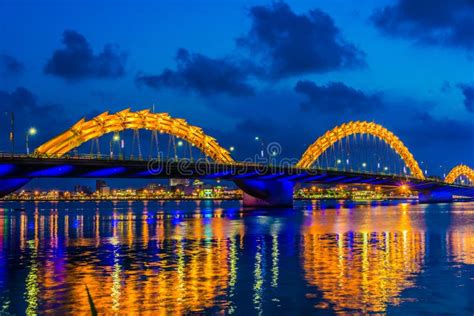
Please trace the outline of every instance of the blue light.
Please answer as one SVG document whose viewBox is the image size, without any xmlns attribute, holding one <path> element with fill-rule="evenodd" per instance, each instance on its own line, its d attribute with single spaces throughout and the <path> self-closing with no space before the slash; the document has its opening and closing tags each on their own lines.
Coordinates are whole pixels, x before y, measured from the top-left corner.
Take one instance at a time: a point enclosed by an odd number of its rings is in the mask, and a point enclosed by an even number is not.
<svg viewBox="0 0 474 316">
<path fill-rule="evenodd" d="M 272 179 L 283 176 L 284 174 L 283 172 L 279 172 L 279 173 L 263 176 L 258 179 L 263 180 L 265 180 Z"/>
<path fill-rule="evenodd" d="M 340 176 L 326 180 L 326 182 L 332 183 L 333 182 L 337 182 L 346 178 L 345 176 Z"/>
<path fill-rule="evenodd" d="M 123 167 L 114 167 L 112 168 L 107 168 L 94 171 L 90 172 L 85 174 L 86 177 L 107 177 L 117 175 L 125 172 L 127 168 Z"/>
<path fill-rule="evenodd" d="M 147 170 L 140 172 L 136 173 L 136 176 L 142 177 L 143 176 L 155 176 L 161 173 L 164 170 L 161 168 L 159 169 L 154 169 L 153 171 Z"/>
<path fill-rule="evenodd" d="M 306 179 L 306 181 L 318 180 L 319 179 L 323 178 L 327 176 L 326 174 L 323 174 L 319 175 L 312 177 Z"/>
<path fill-rule="evenodd" d="M 58 166 L 52 167 L 45 169 L 32 172 L 28 174 L 28 176 L 33 177 L 51 177 L 62 176 L 66 174 L 71 172 L 73 170 L 73 166 L 69 165 L 61 165 L 63 166 Z"/>
<path fill-rule="evenodd" d="M 361 177 L 355 177 L 353 178 L 348 178 L 339 182 L 343 183 L 357 183 L 355 182 L 360 181 Z"/>
<path fill-rule="evenodd" d="M 258 174 L 256 173 L 258 172 L 254 171 L 252 172 L 240 175 L 237 175 L 234 177 L 238 179 L 243 178 L 247 178 Z"/>
<path fill-rule="evenodd" d="M 295 175 L 289 176 L 285 178 L 286 180 L 291 181 L 289 180 L 293 180 L 306 176 L 303 174 L 297 174 Z"/>
<path fill-rule="evenodd" d="M 12 164 L 0 164 L 0 176 L 5 176 L 12 172 L 15 166 Z"/>
</svg>

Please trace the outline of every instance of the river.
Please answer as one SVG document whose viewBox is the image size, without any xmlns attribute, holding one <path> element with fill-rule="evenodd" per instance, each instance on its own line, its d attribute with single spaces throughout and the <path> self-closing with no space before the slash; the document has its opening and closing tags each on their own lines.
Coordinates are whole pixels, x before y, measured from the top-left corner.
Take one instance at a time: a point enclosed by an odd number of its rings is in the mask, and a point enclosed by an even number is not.
<svg viewBox="0 0 474 316">
<path fill-rule="evenodd" d="M 293 209 L 243 209 L 239 201 L 157 201 L 109 202 L 0 202 L 0 312 L 15 314 L 127 314 L 182 314 L 191 313 L 247 315 L 365 313 L 419 314 L 423 313 L 474 314 L 474 202 L 443 204 L 415 204 L 399 202 L 378 202 L 363 204 L 333 201 L 297 201 Z"/>
</svg>

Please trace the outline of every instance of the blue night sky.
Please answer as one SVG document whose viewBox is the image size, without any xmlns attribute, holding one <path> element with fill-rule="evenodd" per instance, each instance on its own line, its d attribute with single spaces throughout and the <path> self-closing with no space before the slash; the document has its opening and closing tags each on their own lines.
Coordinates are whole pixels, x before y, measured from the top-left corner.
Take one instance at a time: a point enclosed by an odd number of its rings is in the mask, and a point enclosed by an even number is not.
<svg viewBox="0 0 474 316">
<path fill-rule="evenodd" d="M 106 110 L 113 112 L 129 107 L 135 110 L 150 108 L 154 103 L 157 112 L 166 112 L 200 126 L 226 147 L 236 146 L 234 158 L 242 160 L 259 150 L 253 138 L 258 134 L 268 142 L 276 141 L 282 144 L 284 157 L 300 157 L 307 146 L 328 129 L 349 120 L 368 120 L 380 123 L 400 137 L 418 161 L 425 161 L 430 174 L 441 174 L 460 162 L 474 167 L 474 3 L 469 0 L 316 1 L 275 2 L 265 1 L 40 1 L 0 0 L 0 110 L 16 112 L 17 133 L 24 133 L 28 126 L 36 126 L 39 132 L 32 141 L 35 146 L 57 134 L 84 116 L 90 117 Z M 0 151 L 8 151 L 8 117 L 1 113 Z M 18 139 L 18 147 L 25 147 Z"/>
</svg>

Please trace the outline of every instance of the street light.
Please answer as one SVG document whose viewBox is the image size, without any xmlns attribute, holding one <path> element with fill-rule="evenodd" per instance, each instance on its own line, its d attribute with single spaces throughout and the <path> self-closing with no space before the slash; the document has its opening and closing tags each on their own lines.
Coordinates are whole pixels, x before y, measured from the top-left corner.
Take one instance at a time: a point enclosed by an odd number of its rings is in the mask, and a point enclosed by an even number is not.
<svg viewBox="0 0 474 316">
<path fill-rule="evenodd" d="M 29 137 L 30 135 L 33 136 L 37 134 L 37 129 L 34 127 L 30 127 L 27 132 L 26 135 L 26 148 L 27 154 L 28 156 L 30 152 L 29 147 Z"/>
<path fill-rule="evenodd" d="M 178 141 L 177 144 L 179 147 L 183 146 L 183 141 Z"/>
<path fill-rule="evenodd" d="M 260 141 L 261 143 L 261 157 L 264 158 L 264 143 L 262 138 L 261 140 L 259 136 L 256 136 L 255 139 L 256 141 Z"/>
<path fill-rule="evenodd" d="M 119 142 L 120 140 L 120 135 L 117 133 L 113 135 L 112 139 L 109 144 L 110 150 L 110 157 L 112 160 L 113 156 L 113 146 L 112 141 L 115 142 Z M 119 148 L 119 159 L 121 155 L 120 145 Z"/>
<path fill-rule="evenodd" d="M 228 149 L 232 152 L 236 149 L 234 148 L 236 147 L 232 146 Z"/>
</svg>

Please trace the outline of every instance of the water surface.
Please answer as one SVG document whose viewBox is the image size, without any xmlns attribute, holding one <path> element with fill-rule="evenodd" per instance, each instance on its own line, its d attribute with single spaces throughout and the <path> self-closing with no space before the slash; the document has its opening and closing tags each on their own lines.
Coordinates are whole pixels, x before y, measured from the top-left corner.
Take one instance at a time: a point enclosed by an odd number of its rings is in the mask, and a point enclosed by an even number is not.
<svg viewBox="0 0 474 316">
<path fill-rule="evenodd" d="M 327 314 L 357 312 L 385 312 L 403 314 L 436 313 L 473 315 L 474 311 L 474 203 L 430 204 L 421 205 L 404 203 L 374 203 L 367 205 L 333 202 L 298 201 L 293 209 L 265 210 L 244 210 L 238 201 L 137 202 L 82 202 L 0 203 L 0 312 L 15 314 L 86 314 L 95 309 L 101 314 L 181 314 L 185 313 L 256 314 Z"/>
</svg>

